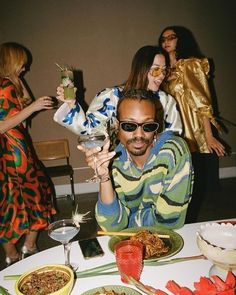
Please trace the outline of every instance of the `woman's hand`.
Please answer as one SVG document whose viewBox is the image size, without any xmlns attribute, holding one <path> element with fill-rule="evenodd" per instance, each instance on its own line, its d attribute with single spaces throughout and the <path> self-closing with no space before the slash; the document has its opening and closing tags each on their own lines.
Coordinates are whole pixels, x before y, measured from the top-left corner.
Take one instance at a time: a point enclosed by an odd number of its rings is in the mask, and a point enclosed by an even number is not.
<svg viewBox="0 0 236 295">
<path fill-rule="evenodd" d="M 203 122 L 203 125 L 206 139 L 206 143 L 208 148 L 211 154 L 212 153 L 215 151 L 218 156 L 223 156 L 226 154 L 225 149 L 225 147 L 214 137 L 212 133 L 210 120 L 208 117 L 204 117 L 202 118 Z"/>
<path fill-rule="evenodd" d="M 42 96 L 44 97 L 41 97 L 36 100 L 31 104 L 27 107 L 31 108 L 32 112 L 41 111 L 39 110 L 46 109 L 53 109 L 54 105 L 53 99 L 52 98 L 47 96 Z"/>
<path fill-rule="evenodd" d="M 68 103 L 70 105 L 74 105 L 76 100 L 74 99 L 65 99 L 64 94 L 64 89 L 62 83 L 61 85 L 57 87 L 57 96 L 56 98 L 61 101 L 64 102 Z M 76 92 L 77 88 L 75 86 L 74 88 L 74 92 Z"/>
<path fill-rule="evenodd" d="M 86 161 L 89 167 L 90 167 L 95 170 L 95 162 L 97 166 L 97 172 L 99 176 L 101 179 L 106 177 L 109 176 L 109 172 L 108 167 L 111 159 L 115 156 L 116 152 L 115 151 L 109 152 L 110 140 L 106 140 L 106 141 L 102 149 L 98 147 L 91 149 L 87 149 L 79 145 L 77 147 L 79 150 L 85 153 Z"/>
<path fill-rule="evenodd" d="M 208 148 L 211 153 L 213 153 L 214 150 L 218 156 L 224 156 L 226 154 L 225 149 L 225 147 L 213 136 L 210 136 L 206 137 L 206 140 Z"/>
</svg>

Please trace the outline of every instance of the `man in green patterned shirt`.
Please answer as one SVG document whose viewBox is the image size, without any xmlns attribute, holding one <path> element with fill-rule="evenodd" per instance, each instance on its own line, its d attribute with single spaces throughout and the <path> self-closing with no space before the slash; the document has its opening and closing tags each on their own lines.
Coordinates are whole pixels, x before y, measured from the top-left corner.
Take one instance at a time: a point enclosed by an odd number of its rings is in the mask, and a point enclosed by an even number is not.
<svg viewBox="0 0 236 295">
<path fill-rule="evenodd" d="M 114 151 L 109 152 L 109 140 L 104 144 L 103 148 L 97 148 L 86 150 L 79 145 L 79 149 L 85 152 L 88 165 L 94 169 L 94 157 L 95 157 L 101 182 L 98 201 L 96 205 L 96 219 L 101 228 L 108 231 L 119 231 L 128 227 L 153 226 L 157 225 L 172 228 L 179 228 L 184 225 L 187 209 L 191 198 L 193 179 L 193 172 L 190 153 L 186 143 L 181 137 L 173 135 L 170 131 L 162 132 L 163 118 L 163 109 L 161 103 L 156 99 L 151 91 L 143 90 L 134 90 L 124 93 L 117 106 L 118 131 L 118 138 L 120 142 Z"/>
</svg>

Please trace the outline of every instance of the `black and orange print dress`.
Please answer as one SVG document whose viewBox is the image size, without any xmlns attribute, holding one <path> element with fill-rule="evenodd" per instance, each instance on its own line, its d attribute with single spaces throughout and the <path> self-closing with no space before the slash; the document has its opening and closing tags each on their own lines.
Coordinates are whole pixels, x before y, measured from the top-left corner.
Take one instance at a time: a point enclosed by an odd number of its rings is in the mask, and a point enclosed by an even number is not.
<svg viewBox="0 0 236 295">
<path fill-rule="evenodd" d="M 0 134 L 0 243 L 10 242 L 14 244 L 19 240 L 22 235 L 29 233 L 30 230 L 35 231 L 42 229 L 46 229 L 51 220 L 51 216 L 56 213 L 52 203 L 53 190 L 37 159 L 33 155 L 33 151 L 31 147 L 29 134 L 23 123 L 20 124 L 4 133 Z M 0 78 L 0 121 L 3 121 L 13 116 L 22 110 L 21 105 L 17 97 L 14 86 L 9 80 Z"/>
</svg>

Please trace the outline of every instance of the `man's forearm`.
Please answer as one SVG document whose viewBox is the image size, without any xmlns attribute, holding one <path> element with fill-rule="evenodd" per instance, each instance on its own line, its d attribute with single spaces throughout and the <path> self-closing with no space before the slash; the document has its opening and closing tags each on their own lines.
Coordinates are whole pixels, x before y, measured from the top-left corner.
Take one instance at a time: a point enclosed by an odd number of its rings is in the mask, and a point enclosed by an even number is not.
<svg viewBox="0 0 236 295">
<path fill-rule="evenodd" d="M 105 204 L 109 204 L 113 202 L 114 198 L 114 191 L 113 186 L 111 180 L 108 175 L 107 180 L 105 177 L 100 184 L 100 195 L 101 201 Z"/>
</svg>

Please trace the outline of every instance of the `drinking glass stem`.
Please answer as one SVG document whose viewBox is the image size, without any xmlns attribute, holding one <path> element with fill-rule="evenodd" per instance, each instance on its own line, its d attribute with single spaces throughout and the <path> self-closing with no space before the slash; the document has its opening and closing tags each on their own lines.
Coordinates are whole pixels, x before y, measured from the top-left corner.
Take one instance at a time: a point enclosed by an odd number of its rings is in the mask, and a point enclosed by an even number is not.
<svg viewBox="0 0 236 295">
<path fill-rule="evenodd" d="M 69 243 L 65 243 L 63 244 L 64 248 L 65 261 L 65 265 L 68 266 L 70 266 L 70 256 L 71 242 Z"/>
</svg>

